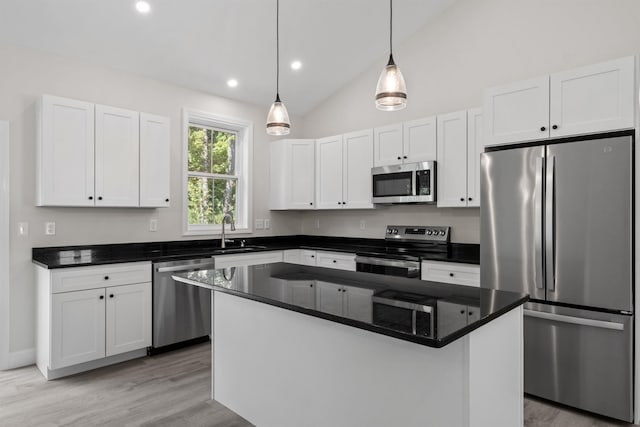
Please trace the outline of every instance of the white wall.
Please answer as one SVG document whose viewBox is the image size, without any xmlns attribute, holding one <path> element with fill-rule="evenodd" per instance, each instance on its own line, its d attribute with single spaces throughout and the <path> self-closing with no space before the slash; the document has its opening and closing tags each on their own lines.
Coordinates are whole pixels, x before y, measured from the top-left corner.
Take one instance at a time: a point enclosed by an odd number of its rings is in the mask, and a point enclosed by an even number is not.
<svg viewBox="0 0 640 427">
<path fill-rule="evenodd" d="M 18 47 L 0 44 L 0 119 L 11 121 L 11 131 L 10 272 L 10 350 L 13 354 L 12 361 L 28 360 L 33 353 L 35 330 L 35 300 L 34 269 L 31 259 L 31 247 L 86 244 L 178 240 L 183 239 L 181 221 L 182 178 L 181 108 L 185 107 L 248 120 L 254 122 L 254 171 L 253 214 L 255 218 L 271 218 L 272 230 L 257 231 L 252 235 L 295 234 L 300 232 L 300 214 L 293 212 L 289 213 L 269 212 L 268 207 L 268 137 L 263 129 L 269 105 L 256 106 L 198 92 L 89 64 Z M 51 208 L 35 206 L 35 144 L 36 130 L 34 102 L 41 93 L 52 94 L 167 116 L 171 118 L 171 207 L 166 209 L 80 208 Z M 28 237 L 17 236 L 17 222 L 29 222 L 30 232 Z M 55 221 L 57 235 L 44 236 L 44 221 Z M 151 216 L 158 219 L 158 232 L 148 232 L 148 223 Z M 293 116 L 294 125 L 299 120 Z"/>
<path fill-rule="evenodd" d="M 388 58 L 382 56 L 377 63 L 306 116 L 304 122 L 304 136 L 316 138 L 479 106 L 482 102 L 482 92 L 484 88 L 623 56 L 637 54 L 640 50 L 640 1 L 632 0 L 458 0 L 454 5 L 402 45 L 394 48 L 394 58 L 404 74 L 408 89 L 408 108 L 398 112 L 382 112 L 375 109 L 374 96 L 377 79 Z M 349 213 L 346 222 L 342 211 L 321 213 L 309 212 L 304 214 L 303 232 L 309 234 L 325 233 L 359 237 L 382 237 L 384 224 L 412 224 L 449 225 L 453 227 L 452 240 L 458 242 L 479 242 L 479 209 L 437 209 L 433 207 L 397 206 L 382 211 Z M 360 218 L 366 220 L 367 228 L 363 231 L 358 228 Z M 314 228 L 319 216 L 321 228 Z M 393 6 L 402 8 L 402 1 Z"/>
</svg>

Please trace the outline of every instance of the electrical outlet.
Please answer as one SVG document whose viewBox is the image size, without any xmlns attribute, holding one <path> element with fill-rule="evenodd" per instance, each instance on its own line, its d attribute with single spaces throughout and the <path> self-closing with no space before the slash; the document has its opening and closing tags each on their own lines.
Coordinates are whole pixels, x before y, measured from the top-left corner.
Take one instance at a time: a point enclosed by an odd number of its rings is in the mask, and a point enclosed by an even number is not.
<svg viewBox="0 0 640 427">
<path fill-rule="evenodd" d="M 316 218 L 315 228 L 318 229 L 320 229 L 320 219 L 318 218 Z"/>
<path fill-rule="evenodd" d="M 270 229 L 271 223 L 270 224 L 270 219 L 264 219 L 264 229 Z"/>
<path fill-rule="evenodd" d="M 46 222 L 45 225 L 45 234 L 48 235 L 55 235 L 56 233 L 56 223 L 54 222 Z"/>
<path fill-rule="evenodd" d="M 21 236 L 28 236 L 29 232 L 29 226 L 28 222 L 22 222 L 18 223 L 18 235 Z"/>
<path fill-rule="evenodd" d="M 158 228 L 158 221 L 156 218 L 152 218 L 149 222 L 149 231 L 152 232 L 157 232 Z"/>
<path fill-rule="evenodd" d="M 255 219 L 255 229 L 259 229 L 257 230 L 264 229 L 265 227 L 264 220 L 262 219 Z"/>
<path fill-rule="evenodd" d="M 360 220 L 360 225 L 359 223 L 360 230 L 365 230 L 366 228 L 366 221 L 364 220 Z"/>
</svg>

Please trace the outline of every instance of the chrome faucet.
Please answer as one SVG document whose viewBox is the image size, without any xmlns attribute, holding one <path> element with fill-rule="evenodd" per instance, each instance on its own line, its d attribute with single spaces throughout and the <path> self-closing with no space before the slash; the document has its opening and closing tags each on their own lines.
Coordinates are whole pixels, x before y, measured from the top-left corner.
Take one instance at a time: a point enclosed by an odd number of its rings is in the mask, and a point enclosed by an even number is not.
<svg viewBox="0 0 640 427">
<path fill-rule="evenodd" d="M 225 223 L 228 217 L 228 219 L 230 223 L 231 229 L 231 231 L 235 231 L 235 223 L 233 217 L 230 212 L 226 212 L 223 216 L 221 223 L 222 227 L 221 240 L 221 248 L 225 249 L 226 245 L 225 227 Z"/>
</svg>

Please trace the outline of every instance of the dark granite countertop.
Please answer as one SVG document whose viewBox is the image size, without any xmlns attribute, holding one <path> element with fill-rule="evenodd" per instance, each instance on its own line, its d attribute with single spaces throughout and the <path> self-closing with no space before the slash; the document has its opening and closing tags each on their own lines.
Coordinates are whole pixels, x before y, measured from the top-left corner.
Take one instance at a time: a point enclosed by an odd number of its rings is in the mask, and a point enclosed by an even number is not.
<svg viewBox="0 0 640 427">
<path fill-rule="evenodd" d="M 198 286 L 294 311 L 430 347 L 440 348 L 467 334 L 528 301 L 529 295 L 490 289 L 461 286 L 359 272 L 329 271 L 325 269 L 281 263 L 181 273 L 172 276 L 185 284 Z M 350 299 L 350 305 L 355 304 L 353 312 L 339 315 L 316 305 L 315 297 L 318 285 L 326 287 L 327 283 L 348 288 L 368 289 L 377 295 L 384 290 L 407 292 L 433 307 L 433 326 L 428 333 L 414 333 L 401 325 L 387 322 L 391 316 L 395 321 L 397 316 L 379 311 L 370 297 Z M 295 297 L 292 291 L 295 287 Z"/>
<path fill-rule="evenodd" d="M 220 249 L 220 239 L 114 244 L 32 248 L 32 261 L 39 266 L 50 269 L 119 263 L 142 261 L 151 261 L 155 262 L 206 257 L 236 253 L 292 249 L 308 249 L 355 253 L 364 251 L 374 253 L 389 245 L 384 239 L 374 239 L 296 235 L 255 238 L 234 238 L 235 242 L 228 245 L 227 251 Z M 479 264 L 479 244 L 470 244 L 452 243 L 447 246 L 447 252 L 422 254 L 420 259 L 473 264 Z M 246 240 L 246 246 L 254 247 L 242 249 L 238 247 L 241 240 Z M 411 248 L 411 243 L 393 243 L 397 246 Z"/>
</svg>

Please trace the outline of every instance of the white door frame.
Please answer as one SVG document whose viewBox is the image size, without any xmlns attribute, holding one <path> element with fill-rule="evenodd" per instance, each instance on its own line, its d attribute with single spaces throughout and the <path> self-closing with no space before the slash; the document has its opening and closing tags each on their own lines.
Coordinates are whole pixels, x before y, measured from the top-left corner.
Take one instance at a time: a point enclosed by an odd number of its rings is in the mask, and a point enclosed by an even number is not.
<svg viewBox="0 0 640 427">
<path fill-rule="evenodd" d="M 9 273 L 9 254 L 10 239 L 9 210 L 10 190 L 9 181 L 10 175 L 9 170 L 10 164 L 9 155 L 10 153 L 9 122 L 0 120 L 0 370 L 4 369 L 8 369 L 9 357 L 9 348 L 10 330 L 9 325 L 10 317 L 9 310 L 10 306 L 9 301 L 10 294 L 9 283 L 10 278 Z"/>
</svg>

